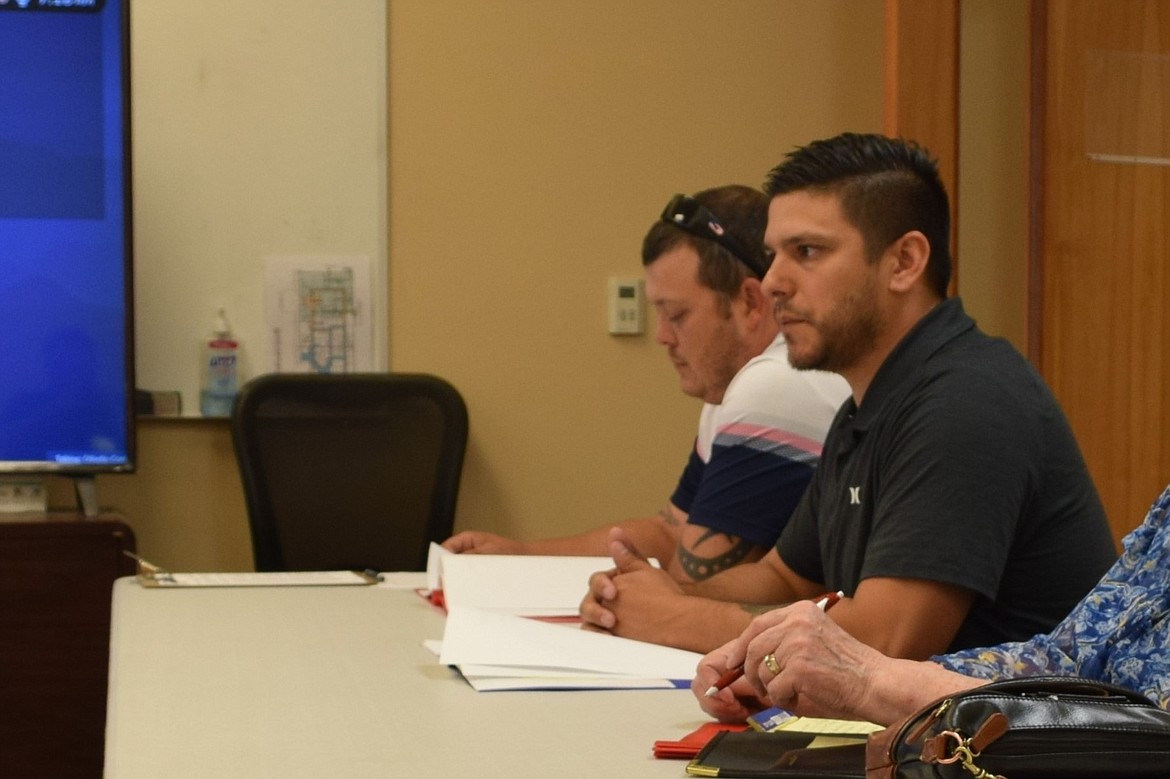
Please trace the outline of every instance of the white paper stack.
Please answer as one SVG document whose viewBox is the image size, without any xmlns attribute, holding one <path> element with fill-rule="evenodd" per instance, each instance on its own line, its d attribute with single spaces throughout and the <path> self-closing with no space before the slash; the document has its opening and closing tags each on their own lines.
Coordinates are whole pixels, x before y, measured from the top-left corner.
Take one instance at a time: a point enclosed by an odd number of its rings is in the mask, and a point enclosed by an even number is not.
<svg viewBox="0 0 1170 779">
<path fill-rule="evenodd" d="M 558 617 L 576 617 L 580 603 L 588 590 L 588 579 L 594 572 L 613 569 L 613 560 L 603 556 L 549 556 L 452 554 L 433 544 L 428 563 L 428 584 L 431 589 L 441 589 L 446 606 L 467 606 L 523 616 Z"/>
<path fill-rule="evenodd" d="M 583 630 L 577 625 L 547 622 L 468 606 L 449 607 L 439 662 L 457 667 L 472 686 L 479 690 L 638 688 L 687 688 L 702 655 L 682 650 Z"/>
</svg>

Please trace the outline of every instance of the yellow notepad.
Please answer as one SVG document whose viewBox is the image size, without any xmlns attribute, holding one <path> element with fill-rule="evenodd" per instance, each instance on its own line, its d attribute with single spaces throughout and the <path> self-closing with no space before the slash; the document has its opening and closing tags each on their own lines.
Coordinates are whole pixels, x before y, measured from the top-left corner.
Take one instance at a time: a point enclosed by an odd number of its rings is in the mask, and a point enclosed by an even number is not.
<svg viewBox="0 0 1170 779">
<path fill-rule="evenodd" d="M 880 725 L 863 721 L 842 720 L 799 716 L 778 708 L 771 708 L 748 717 L 748 722 L 752 729 L 765 732 L 785 731 L 816 734 L 863 736 L 884 729 Z"/>
</svg>

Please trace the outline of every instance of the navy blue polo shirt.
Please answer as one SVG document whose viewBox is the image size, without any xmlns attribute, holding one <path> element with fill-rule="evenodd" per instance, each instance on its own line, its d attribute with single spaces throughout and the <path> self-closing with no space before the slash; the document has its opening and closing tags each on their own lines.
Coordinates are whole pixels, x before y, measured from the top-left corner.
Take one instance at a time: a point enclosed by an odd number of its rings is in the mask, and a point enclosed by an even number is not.
<svg viewBox="0 0 1170 779">
<path fill-rule="evenodd" d="M 1024 639 L 1053 628 L 1097 581 L 1117 556 L 1104 512 L 1068 422 L 1038 373 L 1007 341 L 981 333 L 956 297 L 940 303 L 906 335 L 881 365 L 859 407 L 849 398 L 835 418 L 810 487 L 775 547 L 783 561 L 800 576 L 851 595 L 865 577 L 923 578 L 961 587 L 976 593 L 976 600 L 949 650 Z"/>
</svg>

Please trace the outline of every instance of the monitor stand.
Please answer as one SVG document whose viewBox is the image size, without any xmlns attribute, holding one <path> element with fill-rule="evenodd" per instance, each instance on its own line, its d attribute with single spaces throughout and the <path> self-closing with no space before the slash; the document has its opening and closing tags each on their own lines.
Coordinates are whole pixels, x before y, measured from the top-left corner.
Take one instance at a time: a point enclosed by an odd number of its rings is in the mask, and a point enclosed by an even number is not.
<svg viewBox="0 0 1170 779">
<path fill-rule="evenodd" d="M 94 476 L 77 476 L 73 477 L 78 504 L 86 518 L 93 518 L 99 516 L 100 510 L 96 492 L 96 480 Z"/>
</svg>

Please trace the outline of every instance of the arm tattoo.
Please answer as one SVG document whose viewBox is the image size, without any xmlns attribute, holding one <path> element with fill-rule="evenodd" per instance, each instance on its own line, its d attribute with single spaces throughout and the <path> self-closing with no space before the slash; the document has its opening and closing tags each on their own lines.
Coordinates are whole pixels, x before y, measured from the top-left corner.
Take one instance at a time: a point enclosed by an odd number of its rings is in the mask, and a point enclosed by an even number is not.
<svg viewBox="0 0 1170 779">
<path fill-rule="evenodd" d="M 784 604 L 764 604 L 742 603 L 739 605 L 742 610 L 751 615 L 757 616 L 781 607 Z"/>
<path fill-rule="evenodd" d="M 659 515 L 669 527 L 678 527 L 680 524 L 668 505 L 659 510 Z"/>
<path fill-rule="evenodd" d="M 724 534 L 734 544 L 727 551 L 714 557 L 702 557 L 694 551 L 705 541 L 716 535 L 722 535 L 714 531 L 707 531 L 694 546 L 694 549 L 688 549 L 680 543 L 677 552 L 677 557 L 682 568 L 693 581 L 702 581 L 743 561 L 757 546 L 750 541 Z"/>
</svg>

